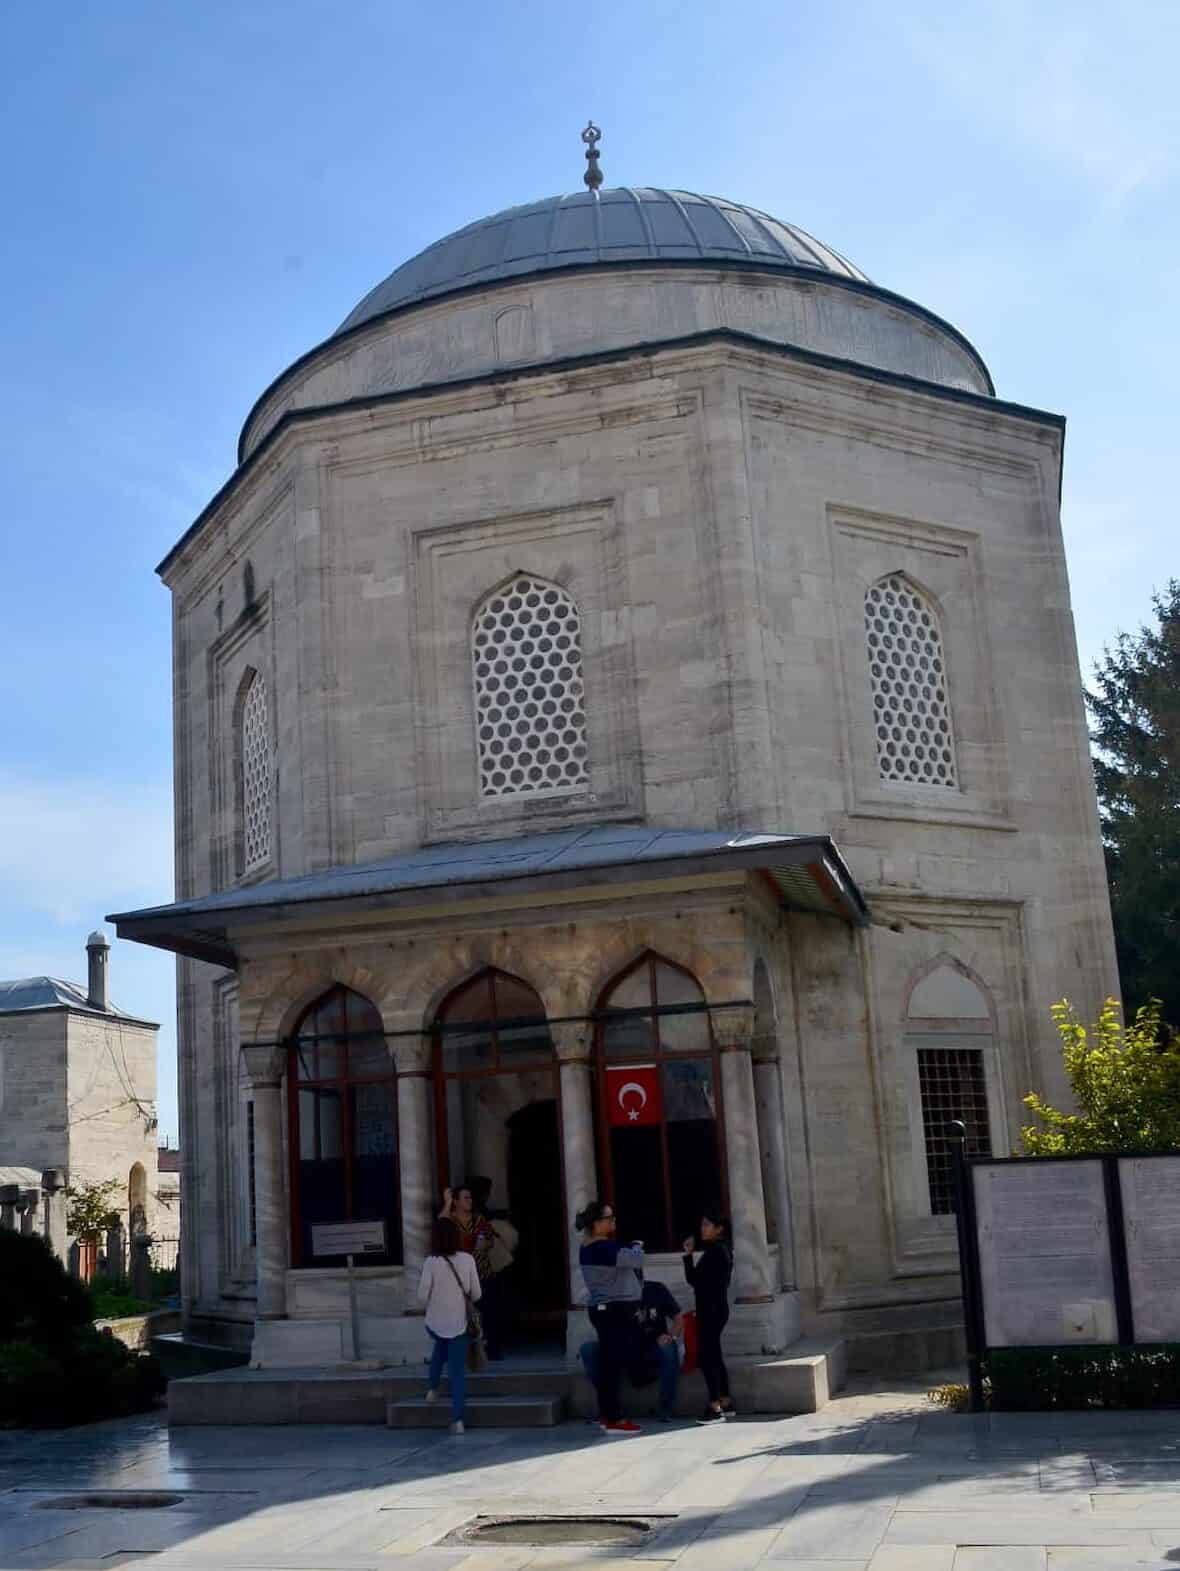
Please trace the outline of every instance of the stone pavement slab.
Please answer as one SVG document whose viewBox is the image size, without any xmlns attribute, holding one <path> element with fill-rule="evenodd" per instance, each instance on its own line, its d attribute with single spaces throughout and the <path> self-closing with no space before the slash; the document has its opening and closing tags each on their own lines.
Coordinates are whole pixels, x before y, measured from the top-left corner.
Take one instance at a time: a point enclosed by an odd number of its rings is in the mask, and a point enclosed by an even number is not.
<svg viewBox="0 0 1180 1571">
<path fill-rule="evenodd" d="M 653 1425 L 636 1438 L 611 1440 L 582 1423 L 541 1431 L 476 1431 L 464 1437 L 331 1426 L 168 1430 L 153 1417 L 60 1432 L 0 1434 L 0 1571 L 305 1571 L 621 1571 L 625 1567 L 672 1571 L 1125 1571 L 1176 1571 L 1180 1564 L 1180 1414 L 952 1415 L 929 1407 L 922 1385 L 854 1387 L 819 1414 L 744 1420 L 713 1428 Z M 483 1546 L 442 1542 L 449 1530 L 478 1516 L 534 1513 L 652 1516 L 661 1526 L 645 1544 L 624 1548 Z M 43 1505 L 48 1498 L 96 1490 L 128 1499 L 115 1509 L 64 1510 Z M 143 1490 L 173 1490 L 183 1502 L 160 1510 L 133 1509 L 130 1497 Z"/>
</svg>

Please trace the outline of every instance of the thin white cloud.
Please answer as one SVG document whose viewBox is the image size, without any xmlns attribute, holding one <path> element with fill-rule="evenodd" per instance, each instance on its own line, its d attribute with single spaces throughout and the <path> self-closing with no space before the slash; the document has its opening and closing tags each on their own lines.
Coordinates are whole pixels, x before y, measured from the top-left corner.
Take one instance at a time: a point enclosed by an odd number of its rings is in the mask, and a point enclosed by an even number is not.
<svg viewBox="0 0 1180 1571">
<path fill-rule="evenodd" d="M 0 772 L 0 903 L 8 914 L 7 927 L 16 912 L 46 915 L 58 923 L 95 922 L 103 913 L 124 904 L 155 903 L 168 899 L 173 886 L 172 816 L 171 789 L 166 785 L 124 783 L 82 776 L 41 780 Z"/>
<path fill-rule="evenodd" d="M 1178 122 L 1170 77 L 1175 56 L 1176 8 L 1151 10 L 1151 25 L 1126 29 L 1110 10 L 1090 20 L 1073 12 L 1004 0 L 984 6 L 944 7 L 904 29 L 912 53 L 959 109 L 1034 163 L 1044 162 L 1095 187 L 1104 206 L 1115 207 L 1144 186 L 1158 182 L 1176 168 Z M 1119 29 L 1119 67 L 1112 63 L 1110 29 Z"/>
</svg>

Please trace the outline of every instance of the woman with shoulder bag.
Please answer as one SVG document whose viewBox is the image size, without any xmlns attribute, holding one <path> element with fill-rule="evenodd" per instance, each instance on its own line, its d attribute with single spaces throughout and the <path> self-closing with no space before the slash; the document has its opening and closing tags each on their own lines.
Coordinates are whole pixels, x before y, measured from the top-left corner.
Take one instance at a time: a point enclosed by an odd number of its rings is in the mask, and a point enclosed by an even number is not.
<svg viewBox="0 0 1180 1571">
<path fill-rule="evenodd" d="M 452 1414 L 451 1433 L 459 1436 L 465 1432 L 466 1363 L 470 1337 L 479 1337 L 479 1314 L 475 1307 L 482 1294 L 474 1258 L 462 1249 L 459 1228 L 449 1217 L 439 1217 L 432 1228 L 431 1252 L 423 1264 L 418 1296 L 425 1309 L 426 1328 L 432 1340 L 427 1402 L 436 1402 L 444 1364 L 447 1368 Z"/>
</svg>

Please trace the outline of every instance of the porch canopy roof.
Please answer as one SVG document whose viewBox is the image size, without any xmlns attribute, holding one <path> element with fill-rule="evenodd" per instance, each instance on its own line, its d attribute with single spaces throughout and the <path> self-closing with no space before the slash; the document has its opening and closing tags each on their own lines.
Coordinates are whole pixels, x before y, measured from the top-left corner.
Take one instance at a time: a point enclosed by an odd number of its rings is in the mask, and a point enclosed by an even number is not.
<svg viewBox="0 0 1180 1571">
<path fill-rule="evenodd" d="M 163 906 L 109 915 L 120 937 L 232 968 L 236 965 L 236 947 L 230 935 L 249 927 L 329 916 L 335 911 L 405 910 L 447 901 L 493 900 L 502 896 L 596 888 L 745 870 L 766 876 L 785 908 L 834 916 L 856 926 L 868 923 L 868 908 L 839 851 L 828 836 L 645 828 L 641 826 L 601 826 L 592 828 L 429 847 L 367 864 L 342 866 L 299 877 L 265 881 Z"/>
</svg>

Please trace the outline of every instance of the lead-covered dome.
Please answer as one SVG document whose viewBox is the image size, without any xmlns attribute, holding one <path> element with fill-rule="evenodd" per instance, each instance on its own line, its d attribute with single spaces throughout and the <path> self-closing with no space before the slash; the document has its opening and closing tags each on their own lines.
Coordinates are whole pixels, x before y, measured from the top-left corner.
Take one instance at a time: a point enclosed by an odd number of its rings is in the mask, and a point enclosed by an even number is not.
<svg viewBox="0 0 1180 1571">
<path fill-rule="evenodd" d="M 802 230 L 751 207 L 723 199 L 677 190 L 620 187 L 602 190 L 597 198 L 587 192 L 564 195 L 509 209 L 477 221 L 437 241 L 399 267 L 364 297 L 337 331 L 344 332 L 389 311 L 474 286 L 560 269 L 617 262 L 695 262 L 752 263 L 760 268 L 806 270 L 868 284 L 866 276 L 849 261 Z"/>
<path fill-rule="evenodd" d="M 292 364 L 261 396 L 246 420 L 238 448 L 243 462 L 288 414 L 521 370 L 697 340 L 719 333 L 843 361 L 854 366 L 987 396 L 995 391 L 981 357 L 958 331 L 926 309 L 872 282 L 847 259 L 797 227 L 741 203 L 675 190 L 621 187 L 559 196 L 502 211 L 446 236 L 402 264 L 366 295 L 335 332 Z"/>
</svg>

